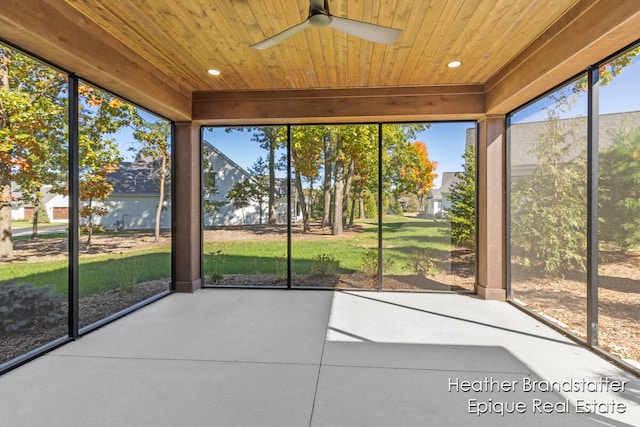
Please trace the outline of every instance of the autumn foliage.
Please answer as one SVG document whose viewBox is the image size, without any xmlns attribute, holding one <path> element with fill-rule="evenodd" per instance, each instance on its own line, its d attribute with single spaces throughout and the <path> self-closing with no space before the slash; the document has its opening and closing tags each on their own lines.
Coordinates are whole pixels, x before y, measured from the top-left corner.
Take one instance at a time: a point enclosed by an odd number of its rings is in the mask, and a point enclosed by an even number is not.
<svg viewBox="0 0 640 427">
<path fill-rule="evenodd" d="M 424 200 L 434 186 L 434 179 L 438 176 L 435 172 L 438 163 L 430 160 L 425 142 L 416 141 L 409 145 L 411 154 L 408 158 L 407 163 L 403 165 L 400 174 L 402 185 L 402 192 L 417 195 L 421 210 L 424 210 Z"/>
</svg>

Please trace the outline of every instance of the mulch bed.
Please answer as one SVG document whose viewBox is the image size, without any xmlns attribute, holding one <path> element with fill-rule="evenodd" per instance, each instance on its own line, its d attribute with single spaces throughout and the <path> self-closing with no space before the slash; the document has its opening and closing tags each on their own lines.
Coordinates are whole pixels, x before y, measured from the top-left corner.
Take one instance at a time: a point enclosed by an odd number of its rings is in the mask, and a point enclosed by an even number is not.
<svg viewBox="0 0 640 427">
<path fill-rule="evenodd" d="M 599 287 L 598 291 L 599 307 L 598 319 L 599 323 L 599 343 L 600 347 L 622 358 L 640 363 L 640 254 L 636 253 L 609 252 L 604 254 L 604 259 L 599 268 Z M 534 277 L 516 269 L 512 271 L 512 296 L 532 310 L 542 314 L 579 337 L 586 338 L 586 278 L 584 274 L 572 277 L 568 276 L 563 278 Z"/>
</svg>

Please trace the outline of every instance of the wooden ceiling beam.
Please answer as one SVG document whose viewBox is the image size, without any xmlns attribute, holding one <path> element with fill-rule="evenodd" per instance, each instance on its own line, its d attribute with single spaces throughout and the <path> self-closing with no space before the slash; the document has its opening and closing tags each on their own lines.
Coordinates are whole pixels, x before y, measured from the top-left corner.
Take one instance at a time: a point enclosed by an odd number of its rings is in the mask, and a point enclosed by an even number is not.
<svg viewBox="0 0 640 427">
<path fill-rule="evenodd" d="M 25 7 L 24 0 L 3 0 L 0 15 L 0 38 L 51 62 L 69 72 L 76 73 L 82 78 L 116 93 L 141 106 L 173 120 L 189 120 L 191 113 L 191 91 L 177 85 L 173 79 L 163 73 L 135 52 L 101 29 L 96 24 L 61 0 L 39 2 L 37 7 Z"/>
<path fill-rule="evenodd" d="M 305 123 L 328 123 L 399 121 L 468 120 L 479 119 L 484 113 L 485 98 L 482 85 L 460 85 L 451 86 L 407 87 L 316 90 L 242 91 L 195 92 L 193 96 L 193 120 L 203 124 L 258 124 Z"/>
<path fill-rule="evenodd" d="M 506 114 L 600 61 L 615 52 L 634 42 L 640 38 L 640 1 L 631 1 L 590 0 L 580 2 L 555 23 L 506 66 L 486 82 L 486 110 L 488 114 Z"/>
</svg>

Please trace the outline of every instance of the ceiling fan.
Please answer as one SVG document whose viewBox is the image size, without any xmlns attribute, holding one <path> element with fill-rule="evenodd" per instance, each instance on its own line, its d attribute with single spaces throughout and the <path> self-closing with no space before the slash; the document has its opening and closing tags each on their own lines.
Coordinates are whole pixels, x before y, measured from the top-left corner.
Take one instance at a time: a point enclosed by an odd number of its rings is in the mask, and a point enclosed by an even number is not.
<svg viewBox="0 0 640 427">
<path fill-rule="evenodd" d="M 262 50 L 274 46 L 295 35 L 309 27 L 323 27 L 328 26 L 359 38 L 378 43 L 391 44 L 400 36 L 401 30 L 369 23 L 334 16 L 329 13 L 328 0 L 310 0 L 309 17 L 304 21 L 265 40 L 251 46 L 256 49 Z"/>
</svg>

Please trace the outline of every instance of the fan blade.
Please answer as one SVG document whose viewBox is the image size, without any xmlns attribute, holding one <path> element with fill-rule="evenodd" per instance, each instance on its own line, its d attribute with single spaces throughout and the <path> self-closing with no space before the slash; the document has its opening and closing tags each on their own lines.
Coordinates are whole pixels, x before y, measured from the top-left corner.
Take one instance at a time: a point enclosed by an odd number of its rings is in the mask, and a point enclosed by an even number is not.
<svg viewBox="0 0 640 427">
<path fill-rule="evenodd" d="M 250 47 L 260 50 L 266 49 L 276 45 L 297 34 L 307 28 L 311 26 L 311 25 L 308 19 L 301 23 L 288 29 L 281 32 L 263 41 L 253 45 Z"/>
<path fill-rule="evenodd" d="M 332 21 L 329 26 L 333 28 L 362 39 L 378 43 L 387 44 L 391 44 L 401 35 L 401 30 L 392 28 L 350 19 L 331 16 Z"/>
</svg>

